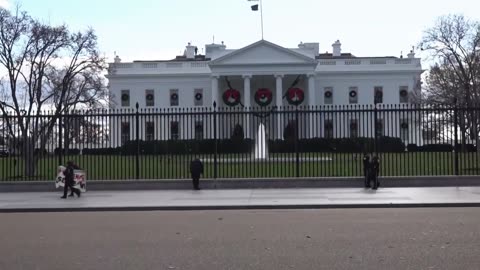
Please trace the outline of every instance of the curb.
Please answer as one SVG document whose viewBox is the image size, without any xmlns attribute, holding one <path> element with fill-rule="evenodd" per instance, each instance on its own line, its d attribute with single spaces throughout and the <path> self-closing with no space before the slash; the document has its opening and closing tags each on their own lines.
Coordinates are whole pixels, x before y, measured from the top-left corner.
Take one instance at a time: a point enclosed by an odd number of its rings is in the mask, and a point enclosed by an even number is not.
<svg viewBox="0 0 480 270">
<path fill-rule="evenodd" d="M 422 203 L 400 204 L 348 204 L 302 205 L 243 205 L 207 206 L 158 206 L 136 207 L 99 207 L 61 208 L 24 208 L 0 209 L 0 213 L 44 213 L 53 212 L 57 213 L 68 212 L 115 212 L 138 211 L 193 211 L 206 210 L 210 211 L 219 210 L 295 210 L 322 209 L 369 209 L 392 208 L 453 208 L 476 207 L 480 207 L 480 202 L 473 203 Z"/>
<path fill-rule="evenodd" d="M 339 178 L 287 178 L 265 179 L 207 179 L 200 181 L 201 187 L 205 189 L 257 189 L 280 188 L 324 188 L 363 187 L 363 178 L 358 177 L 354 178 Z M 87 189 L 94 191 L 144 190 L 178 190 L 191 189 L 192 185 L 190 180 L 119 180 L 115 181 L 109 180 L 96 180 L 92 181 L 87 181 Z M 421 176 L 419 177 L 381 177 L 380 180 L 382 187 L 435 187 L 480 186 L 480 176 Z M 31 181 L 29 182 L 0 182 L 0 192 L 41 192 L 58 191 L 54 186 L 54 181 Z"/>
</svg>

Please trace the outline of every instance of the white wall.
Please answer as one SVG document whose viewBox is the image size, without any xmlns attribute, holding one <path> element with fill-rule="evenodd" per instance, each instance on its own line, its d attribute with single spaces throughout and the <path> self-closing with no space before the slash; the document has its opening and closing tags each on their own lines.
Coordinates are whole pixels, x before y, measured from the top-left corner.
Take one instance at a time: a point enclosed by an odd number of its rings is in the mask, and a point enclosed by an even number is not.
<svg viewBox="0 0 480 270">
<path fill-rule="evenodd" d="M 399 104 L 400 100 L 399 96 L 400 86 L 408 86 L 408 92 L 413 91 L 415 74 L 411 73 L 406 73 L 404 74 L 367 74 L 363 75 L 347 74 L 340 75 L 328 74 L 321 74 L 317 75 L 315 84 L 317 93 L 316 100 L 316 104 L 324 104 L 324 87 L 333 87 L 333 104 L 341 105 L 345 105 L 349 104 L 349 87 L 358 87 L 358 104 L 373 104 L 374 92 L 374 86 L 383 86 L 383 104 Z"/>
<path fill-rule="evenodd" d="M 147 77 L 141 78 L 118 78 L 110 79 L 110 92 L 113 94 L 117 109 L 122 108 L 121 103 L 121 90 L 130 90 L 130 107 L 134 108 L 137 101 L 139 104 L 140 108 L 166 108 L 170 107 L 170 89 L 178 89 L 179 93 L 179 107 L 194 107 L 194 89 L 200 88 L 203 89 L 203 94 L 204 106 L 210 106 L 212 98 L 211 95 L 211 79 L 207 76 L 194 76 L 190 77 L 161 77 L 151 78 Z M 155 99 L 155 107 L 146 107 L 145 90 L 153 88 Z"/>
<path fill-rule="evenodd" d="M 130 90 L 130 108 L 134 108 L 137 101 L 141 108 L 145 108 L 145 90 L 153 88 L 155 95 L 155 106 L 147 108 L 156 109 L 170 108 L 170 89 L 178 89 L 179 95 L 179 106 L 174 108 L 194 108 L 194 89 L 199 88 L 203 89 L 203 104 L 206 108 L 211 106 L 211 77 L 203 75 L 163 76 L 150 77 L 116 77 L 110 79 L 110 89 L 117 103 L 116 108 L 122 108 L 120 97 L 121 90 Z M 318 73 L 315 81 L 316 105 L 324 105 L 324 87 L 333 87 L 333 95 L 334 105 L 349 105 L 349 87 L 358 87 L 358 104 L 373 104 L 374 86 L 383 86 L 383 104 L 398 104 L 400 87 L 407 86 L 409 91 L 413 91 L 415 72 L 400 72 L 399 73 L 351 74 Z M 350 137 L 349 129 L 350 119 L 357 119 L 359 124 L 358 136 L 373 137 L 373 130 L 364 130 L 361 125 L 368 120 L 354 114 L 334 117 L 333 119 L 336 123 L 334 134 L 338 137 Z M 219 125 L 224 131 L 219 134 L 218 138 L 229 138 L 236 122 L 243 122 L 244 131 L 248 132 L 246 126 L 249 122 L 250 133 L 245 136 L 255 138 L 258 119 L 251 117 L 249 121 L 225 117 L 219 120 Z M 274 94 L 271 106 L 275 106 L 276 83 L 273 75 L 253 76 L 251 80 L 251 106 L 258 106 L 254 100 L 254 93 L 258 88 L 265 87 L 270 88 Z M 170 122 L 173 118 L 155 117 L 155 138 L 164 140 L 170 138 Z M 193 139 L 194 134 L 192 130 L 195 122 L 192 118 L 184 117 L 178 119 L 180 127 L 180 139 Z M 283 130 L 288 123 L 288 119 L 294 118 L 293 114 L 286 117 L 282 117 L 278 128 L 278 121 L 272 118 L 267 126 L 270 138 L 276 138 L 279 133 L 275 130 L 280 129 L 283 136 Z M 398 115 L 385 122 L 385 135 L 400 137 L 400 118 Z M 229 76 L 233 87 L 240 91 L 242 95 L 242 103 L 245 96 L 244 89 L 244 81 L 241 75 Z M 313 134 L 314 137 L 324 137 L 324 115 L 316 115 L 315 122 L 316 129 Z M 305 138 L 310 136 L 308 131 L 311 127 L 306 117 L 301 117 L 300 124 L 300 137 Z M 213 138 L 213 128 L 208 118 L 204 123 L 204 138 Z M 116 146 L 120 145 L 120 128 L 112 127 L 112 143 Z M 286 74 L 283 79 L 283 87 L 282 92 L 283 94 L 297 76 Z M 223 76 L 219 81 L 219 100 L 223 103 L 219 106 L 225 107 L 221 98 L 222 94 L 228 87 Z M 308 80 L 304 77 L 298 87 L 304 89 L 306 97 L 303 105 L 308 105 Z M 409 132 L 411 133 L 407 142 L 421 144 L 413 135 L 414 123 L 409 119 Z M 145 119 L 141 119 L 140 132 L 141 139 L 145 139 Z M 135 134 L 135 125 L 132 117 L 130 127 L 131 139 Z M 285 99 L 282 99 L 283 105 L 289 105 Z"/>
</svg>

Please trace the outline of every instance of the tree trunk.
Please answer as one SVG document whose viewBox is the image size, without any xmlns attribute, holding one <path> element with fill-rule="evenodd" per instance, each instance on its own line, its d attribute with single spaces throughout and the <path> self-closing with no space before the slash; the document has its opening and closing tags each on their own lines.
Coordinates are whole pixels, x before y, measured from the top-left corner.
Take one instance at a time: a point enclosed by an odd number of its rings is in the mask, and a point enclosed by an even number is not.
<svg viewBox="0 0 480 270">
<path fill-rule="evenodd" d="M 64 130 L 64 139 L 63 152 L 65 156 L 68 156 L 69 154 L 69 149 L 71 142 L 70 143 L 71 139 L 68 128 Z"/>
<path fill-rule="evenodd" d="M 460 123 L 461 139 L 460 146 L 461 144 L 460 152 L 463 153 L 465 152 L 465 145 L 467 138 L 467 129 L 466 125 L 467 125 L 465 118 L 466 115 L 463 113 L 461 114 L 460 115 Z"/>
<path fill-rule="evenodd" d="M 36 172 L 36 162 L 34 154 L 34 140 L 27 136 L 24 136 L 24 140 L 23 144 L 22 155 L 24 162 L 24 176 L 27 177 L 34 177 Z"/>
<path fill-rule="evenodd" d="M 475 108 L 474 113 L 474 120 L 473 125 L 474 129 L 473 131 L 475 142 L 476 148 L 476 152 L 479 153 L 480 153 L 480 147 L 479 143 L 480 139 L 479 129 L 480 123 L 480 110 L 477 108 Z"/>
</svg>

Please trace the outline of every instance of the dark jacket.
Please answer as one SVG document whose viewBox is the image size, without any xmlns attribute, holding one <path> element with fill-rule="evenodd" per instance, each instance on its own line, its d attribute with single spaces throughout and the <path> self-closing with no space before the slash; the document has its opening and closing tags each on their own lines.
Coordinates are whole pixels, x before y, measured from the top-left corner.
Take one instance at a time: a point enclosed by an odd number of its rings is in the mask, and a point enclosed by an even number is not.
<svg viewBox="0 0 480 270">
<path fill-rule="evenodd" d="M 65 177 L 65 182 L 68 183 L 74 183 L 74 170 L 80 169 L 79 167 L 74 164 L 68 164 L 64 173 Z"/>
<path fill-rule="evenodd" d="M 192 175 L 198 176 L 204 172 L 203 165 L 203 163 L 198 159 L 196 159 L 192 161 L 190 167 L 190 171 Z"/>
<path fill-rule="evenodd" d="M 378 176 L 380 172 L 380 161 L 378 157 L 374 157 L 372 160 L 372 169 L 376 176 Z"/>
<path fill-rule="evenodd" d="M 363 167 L 365 171 L 368 170 L 370 163 L 370 157 L 368 155 L 364 155 L 363 160 Z"/>
<path fill-rule="evenodd" d="M 73 166 L 67 166 L 64 173 L 65 177 L 65 182 L 68 183 L 73 183 L 74 179 L 74 171 Z"/>
</svg>

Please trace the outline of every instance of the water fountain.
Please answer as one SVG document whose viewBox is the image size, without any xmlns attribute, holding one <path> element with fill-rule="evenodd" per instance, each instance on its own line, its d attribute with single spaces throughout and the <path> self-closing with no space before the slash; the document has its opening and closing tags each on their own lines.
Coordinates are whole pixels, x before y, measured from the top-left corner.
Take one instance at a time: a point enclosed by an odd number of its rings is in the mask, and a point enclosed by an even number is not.
<svg viewBox="0 0 480 270">
<path fill-rule="evenodd" d="M 264 123 L 260 123 L 258 127 L 254 150 L 252 154 L 249 156 L 227 157 L 225 158 L 222 157 L 217 159 L 217 162 L 222 163 L 240 163 L 245 162 L 249 160 L 254 160 L 272 162 L 296 162 L 297 158 L 293 156 L 286 156 L 270 157 L 268 150 L 267 131 Z M 311 162 L 332 161 L 331 157 L 308 157 L 303 156 L 298 158 L 298 161 L 303 162 Z M 203 162 L 210 163 L 214 162 L 214 158 L 207 158 L 202 160 Z"/>
<path fill-rule="evenodd" d="M 258 128 L 257 137 L 255 144 L 254 158 L 257 159 L 267 159 L 268 157 L 267 145 L 266 136 L 265 125 L 261 122 Z"/>
</svg>

